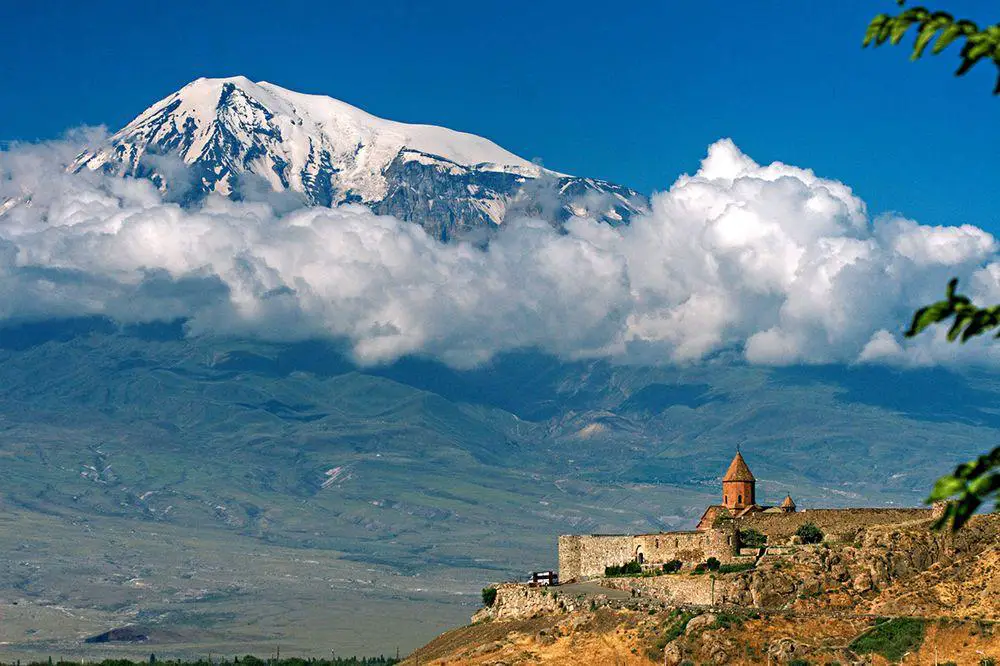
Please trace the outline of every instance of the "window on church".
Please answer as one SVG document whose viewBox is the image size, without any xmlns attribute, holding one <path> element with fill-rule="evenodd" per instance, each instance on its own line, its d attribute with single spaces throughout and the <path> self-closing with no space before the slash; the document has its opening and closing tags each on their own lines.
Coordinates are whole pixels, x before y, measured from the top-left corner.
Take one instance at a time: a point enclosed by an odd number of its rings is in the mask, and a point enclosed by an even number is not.
<svg viewBox="0 0 1000 666">
<path fill-rule="evenodd" d="M 728 496 L 726 495 L 724 495 L 724 504 L 728 504 Z"/>
<path fill-rule="evenodd" d="M 743 496 L 742 495 L 738 495 L 738 503 L 741 504 L 742 504 L 743 500 Z"/>
</svg>

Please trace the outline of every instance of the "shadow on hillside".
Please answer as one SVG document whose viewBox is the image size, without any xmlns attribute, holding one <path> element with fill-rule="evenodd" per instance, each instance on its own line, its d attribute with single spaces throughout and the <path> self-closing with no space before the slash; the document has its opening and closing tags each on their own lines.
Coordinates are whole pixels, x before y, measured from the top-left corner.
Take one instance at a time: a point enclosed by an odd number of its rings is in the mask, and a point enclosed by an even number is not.
<svg viewBox="0 0 1000 666">
<path fill-rule="evenodd" d="M 252 373 L 275 377 L 286 376 L 293 372 L 307 372 L 324 378 L 355 372 L 391 380 L 410 387 L 436 394 L 452 402 L 476 404 L 503 409 L 530 421 L 546 419 L 568 408 L 590 408 L 599 397 L 598 388 L 568 393 L 560 389 L 567 375 L 567 364 L 551 357 L 534 353 L 512 354 L 503 357 L 484 367 L 472 370 L 456 370 L 436 361 L 417 358 L 405 358 L 386 366 L 359 367 L 349 360 L 343 347 L 333 342 L 315 340 L 272 347 L 265 352 L 240 350 L 230 352 L 213 366 L 215 370 Z"/>
<path fill-rule="evenodd" d="M 6 323 L 0 326 L 0 349 L 22 351 L 50 342 L 66 342 L 76 338 L 94 335 L 109 335 L 118 331 L 118 326 L 110 319 L 100 316 L 84 317 L 49 320 L 34 322 Z"/>
<path fill-rule="evenodd" d="M 658 414 L 675 405 L 696 409 L 721 397 L 708 397 L 712 387 L 707 384 L 690 384 L 670 385 L 657 383 L 648 385 L 633 394 L 618 407 L 615 411 L 626 413 Z"/>
<path fill-rule="evenodd" d="M 250 373 L 273 377 L 284 377 L 295 372 L 306 372 L 322 377 L 333 377 L 349 373 L 357 369 L 336 345 L 322 341 L 305 341 L 276 347 L 264 353 L 242 350 L 230 351 L 212 366 L 216 370 Z"/>
<path fill-rule="evenodd" d="M 1000 414 L 994 413 L 1000 406 L 995 392 L 975 387 L 971 378 L 941 368 L 926 368 L 901 370 L 876 366 L 803 366 L 774 369 L 771 377 L 784 385 L 808 386 L 814 384 L 837 386 L 840 399 L 847 402 L 861 403 L 899 412 L 915 419 L 940 422 L 958 421 L 973 425 L 1000 427 Z"/>
<path fill-rule="evenodd" d="M 120 325 L 111 319 L 103 316 L 90 316 L 27 322 L 8 322 L 0 323 L 0 349 L 15 351 L 22 351 L 53 342 L 68 342 L 75 339 L 93 336 L 108 336 L 116 333 L 146 341 L 166 342 L 183 340 L 185 335 L 184 327 L 186 319 Z"/>
</svg>

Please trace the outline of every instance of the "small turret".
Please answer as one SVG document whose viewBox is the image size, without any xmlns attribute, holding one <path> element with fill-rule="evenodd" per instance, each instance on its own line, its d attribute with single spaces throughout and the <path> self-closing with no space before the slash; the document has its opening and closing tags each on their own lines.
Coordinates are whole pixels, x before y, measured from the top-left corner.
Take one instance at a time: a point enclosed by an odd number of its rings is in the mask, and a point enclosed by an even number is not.
<svg viewBox="0 0 1000 666">
<path fill-rule="evenodd" d="M 780 505 L 781 511 L 790 513 L 796 511 L 796 505 L 788 493 L 785 498 Z"/>
</svg>

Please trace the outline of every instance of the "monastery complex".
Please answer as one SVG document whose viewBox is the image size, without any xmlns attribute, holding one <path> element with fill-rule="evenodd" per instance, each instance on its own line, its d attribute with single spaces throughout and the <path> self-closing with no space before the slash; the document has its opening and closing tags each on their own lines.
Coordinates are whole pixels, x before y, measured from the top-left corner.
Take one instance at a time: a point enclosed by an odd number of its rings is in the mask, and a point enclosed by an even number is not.
<svg viewBox="0 0 1000 666">
<path fill-rule="evenodd" d="M 680 561 L 684 567 L 693 567 L 713 557 L 723 564 L 752 562 L 764 554 L 779 555 L 796 542 L 795 531 L 805 523 L 815 524 L 830 541 L 849 540 L 859 528 L 873 525 L 899 523 L 930 518 L 933 509 L 860 508 L 850 509 L 814 509 L 799 511 L 791 497 L 787 495 L 779 506 L 763 506 L 757 503 L 756 480 L 741 453 L 737 452 L 722 479 L 721 503 L 708 506 L 694 530 L 631 535 L 562 535 L 558 542 L 559 578 L 562 583 L 604 576 L 606 567 L 623 565 L 634 560 L 644 569 L 658 568 L 671 561 Z M 740 543 L 741 533 L 748 534 L 751 529 L 767 537 L 765 546 Z"/>
</svg>

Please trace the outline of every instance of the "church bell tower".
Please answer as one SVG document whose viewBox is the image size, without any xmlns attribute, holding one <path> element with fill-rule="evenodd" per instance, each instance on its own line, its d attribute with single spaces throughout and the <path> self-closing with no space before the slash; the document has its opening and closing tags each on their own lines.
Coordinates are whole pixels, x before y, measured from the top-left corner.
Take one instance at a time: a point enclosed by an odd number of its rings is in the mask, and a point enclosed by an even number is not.
<svg viewBox="0 0 1000 666">
<path fill-rule="evenodd" d="M 755 496 L 755 484 L 756 480 L 739 451 L 738 450 L 723 478 L 723 506 L 732 511 L 738 511 L 756 503 Z"/>
</svg>

